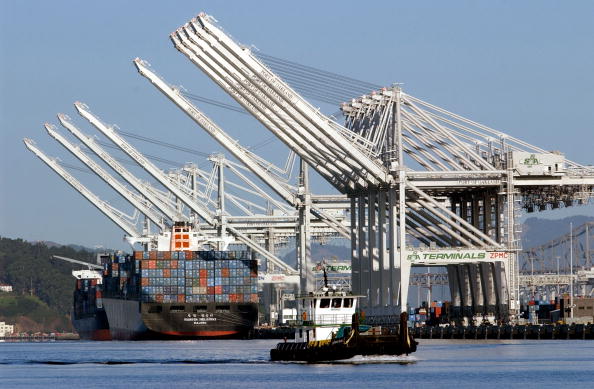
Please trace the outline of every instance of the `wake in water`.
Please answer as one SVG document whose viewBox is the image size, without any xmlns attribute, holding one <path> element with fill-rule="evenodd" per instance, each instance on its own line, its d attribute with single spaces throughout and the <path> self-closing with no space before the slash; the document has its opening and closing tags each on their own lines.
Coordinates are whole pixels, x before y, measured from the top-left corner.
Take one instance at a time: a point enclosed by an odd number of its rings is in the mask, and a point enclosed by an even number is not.
<svg viewBox="0 0 594 389">
<path fill-rule="evenodd" d="M 159 364 L 266 364 L 271 362 L 268 360 L 262 360 L 254 359 L 250 360 L 238 359 L 195 359 L 168 359 L 164 360 L 144 359 L 136 359 L 134 360 L 81 360 L 77 361 L 69 360 L 20 360 L 4 361 L 0 362 L 0 365 L 81 365 L 85 364 L 108 365 Z"/>
<path fill-rule="evenodd" d="M 358 355 L 352 358 L 344 360 L 333 361 L 332 363 L 345 364 L 415 364 L 418 360 L 416 357 L 408 355 L 409 356 L 382 355 L 370 355 L 366 356 Z"/>
<path fill-rule="evenodd" d="M 255 359 L 224 358 L 220 359 L 141 359 L 119 360 L 17 360 L 9 360 L 1 361 L 0 365 L 80 365 L 84 364 L 107 365 L 160 364 L 225 364 L 269 364 L 273 363 L 292 364 L 309 364 L 305 362 L 296 361 L 292 362 L 273 362 L 267 359 Z M 359 355 L 349 359 L 341 360 L 316 362 L 316 364 L 351 364 L 355 365 L 362 364 L 414 364 L 419 360 L 412 356 L 389 356 L 385 355 L 369 356 L 363 356 Z"/>
<path fill-rule="evenodd" d="M 361 355 L 357 355 L 351 358 L 342 360 L 320 361 L 313 362 L 299 361 L 283 361 L 275 362 L 273 363 L 290 364 L 349 364 L 353 365 L 366 364 L 397 364 L 404 365 L 417 363 L 420 360 L 413 356 L 379 355 L 369 355 L 365 356 Z"/>
</svg>

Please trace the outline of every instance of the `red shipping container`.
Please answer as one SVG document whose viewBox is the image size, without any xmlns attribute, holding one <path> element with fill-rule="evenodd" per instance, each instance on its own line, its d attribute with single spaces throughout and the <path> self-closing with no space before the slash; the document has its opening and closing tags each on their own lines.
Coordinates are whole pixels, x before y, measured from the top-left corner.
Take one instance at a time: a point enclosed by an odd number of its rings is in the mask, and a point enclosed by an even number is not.
<svg viewBox="0 0 594 389">
<path fill-rule="evenodd" d="M 134 258 L 138 260 L 143 259 L 143 252 L 141 251 L 135 251 L 134 254 Z"/>
<path fill-rule="evenodd" d="M 177 269 L 178 267 L 178 261 L 176 260 L 172 260 L 170 263 L 171 268 Z"/>
<path fill-rule="evenodd" d="M 76 282 L 77 286 L 76 289 L 79 290 L 82 288 L 82 280 L 77 280 L 77 284 Z"/>
<path fill-rule="evenodd" d="M 157 252 L 155 251 L 150 251 L 149 254 L 149 259 L 154 260 L 158 259 L 157 258 Z"/>
<path fill-rule="evenodd" d="M 163 259 L 165 259 L 170 260 L 171 258 L 171 253 L 170 251 L 167 251 L 163 252 Z"/>
<path fill-rule="evenodd" d="M 251 294 L 251 296 L 250 301 L 253 302 L 257 303 L 258 301 L 258 295 L 256 294 Z"/>
<path fill-rule="evenodd" d="M 207 289 L 207 294 L 211 295 L 215 293 L 215 287 L 213 286 L 208 286 Z"/>
<path fill-rule="evenodd" d="M 163 277 L 167 278 L 171 277 L 171 273 L 170 269 L 164 269 L 163 272 Z"/>
<path fill-rule="evenodd" d="M 215 292 L 213 293 L 218 294 L 222 294 L 222 285 L 216 285 L 214 288 Z"/>
<path fill-rule="evenodd" d="M 98 285 L 97 284 L 97 280 L 96 279 L 92 279 L 91 281 L 91 285 L 94 286 Z"/>
<path fill-rule="evenodd" d="M 199 286 L 202 287 L 206 287 L 207 285 L 207 279 L 205 278 L 200 278 L 199 281 Z"/>
<path fill-rule="evenodd" d="M 185 302 L 185 295 L 183 294 L 178 294 L 177 299 L 178 302 Z"/>
<path fill-rule="evenodd" d="M 102 298 L 102 292 L 100 290 L 96 290 L 95 296 L 97 299 Z"/>
<path fill-rule="evenodd" d="M 187 260 L 191 260 L 195 259 L 195 255 L 193 251 L 185 251 L 185 259 Z"/>
<path fill-rule="evenodd" d="M 162 303 L 163 301 L 163 295 L 161 294 L 157 294 L 155 297 L 156 302 L 158 302 Z"/>
<path fill-rule="evenodd" d="M 201 269 L 200 268 L 199 273 L 200 278 L 205 278 L 208 276 L 208 272 L 207 269 Z"/>
<path fill-rule="evenodd" d="M 147 278 L 142 278 L 141 281 L 141 285 L 144 286 L 148 286 L 149 284 L 149 279 Z"/>
<path fill-rule="evenodd" d="M 222 277 L 228 277 L 230 276 L 230 272 L 228 268 L 223 268 L 222 270 L 221 268 Z"/>
<path fill-rule="evenodd" d="M 148 268 L 151 269 L 156 269 L 156 260 L 151 260 L 149 261 L 148 262 L 148 266 L 149 264 Z"/>
<path fill-rule="evenodd" d="M 436 318 L 437 317 L 441 316 L 441 313 L 442 307 L 436 307 L 434 308 L 435 314 Z"/>
</svg>

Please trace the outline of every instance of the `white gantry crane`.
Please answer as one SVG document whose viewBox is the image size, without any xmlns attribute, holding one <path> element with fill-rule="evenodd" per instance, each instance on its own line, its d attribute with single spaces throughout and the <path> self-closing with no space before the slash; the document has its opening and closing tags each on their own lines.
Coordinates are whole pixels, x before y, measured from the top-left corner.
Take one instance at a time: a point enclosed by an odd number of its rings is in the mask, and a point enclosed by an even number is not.
<svg viewBox="0 0 594 389">
<path fill-rule="evenodd" d="M 107 152 L 91 137 L 86 135 L 73 125 L 67 116 L 59 113 L 58 118 L 61 124 L 102 160 L 123 178 L 127 182 L 147 199 L 171 221 L 187 221 L 187 217 L 173 206 L 169 204 L 156 193 L 145 183 L 140 180 L 136 177 L 127 169 Z M 95 118 L 91 116 L 84 117 L 96 126 L 100 126 L 104 125 Z"/>
<path fill-rule="evenodd" d="M 126 239 L 132 244 L 146 241 L 136 229 L 134 225 L 130 221 L 131 218 L 127 218 L 124 214 L 108 204 L 93 193 L 70 174 L 54 159 L 50 158 L 37 148 L 34 141 L 25 137 L 24 142 L 27 148 L 32 152 L 48 166 L 53 170 L 92 204 L 103 213 L 127 234 Z"/>
<path fill-rule="evenodd" d="M 104 126 L 96 126 L 100 131 L 144 169 L 148 173 L 200 217 L 206 223 L 210 225 L 217 225 L 217 220 L 210 210 L 204 205 L 200 203 L 186 192 L 180 189 L 175 183 L 170 180 L 168 176 L 152 163 L 117 133 L 112 127 Z M 286 264 L 278 257 L 264 249 L 257 243 L 241 232 L 230 225 L 226 225 L 225 230 L 237 240 L 246 245 L 284 271 L 292 275 L 296 271 Z M 83 116 L 89 113 L 88 107 L 81 103 L 75 103 L 75 107 Z"/>
<path fill-rule="evenodd" d="M 462 317 L 469 319 L 474 315 L 507 317 L 518 313 L 517 257 L 518 243 L 516 223 L 518 200 L 533 207 L 566 199 L 575 200 L 590 196 L 594 182 L 594 171 L 564 158 L 405 94 L 399 87 L 386 88 L 352 100 L 340 107 L 347 120 L 344 127 L 325 116 L 306 101 L 246 48 L 235 42 L 207 15 L 202 13 L 170 35 L 174 46 L 317 172 L 351 200 L 352 285 L 355 292 L 369 296 L 362 304 L 368 316 L 379 322 L 391 320 L 406 309 L 410 266 L 447 266 L 453 300 Z M 177 92 L 153 74 L 141 60 L 135 60 L 138 70 L 216 139 L 220 130 Z"/>
<path fill-rule="evenodd" d="M 46 122 L 45 127 L 49 135 L 55 139 L 61 144 L 77 158 L 87 166 L 98 176 L 148 218 L 163 232 L 167 229 L 163 221 L 163 216 L 150 207 L 145 200 L 129 189 L 117 180 L 98 164 L 90 158 L 78 147 L 72 144 L 56 131 L 56 127 Z"/>
</svg>

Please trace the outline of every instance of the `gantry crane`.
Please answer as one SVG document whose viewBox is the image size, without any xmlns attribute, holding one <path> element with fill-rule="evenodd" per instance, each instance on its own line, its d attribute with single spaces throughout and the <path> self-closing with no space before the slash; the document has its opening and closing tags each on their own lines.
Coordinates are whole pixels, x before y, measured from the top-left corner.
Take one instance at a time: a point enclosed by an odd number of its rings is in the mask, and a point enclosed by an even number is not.
<svg viewBox="0 0 594 389">
<path fill-rule="evenodd" d="M 124 139 L 115 132 L 113 128 L 105 126 L 98 126 L 99 130 L 124 152 L 129 156 L 162 185 L 165 187 L 209 225 L 217 225 L 217 220 L 210 210 L 204 206 L 178 187 L 157 167 L 153 164 Z M 239 241 L 245 244 L 253 250 L 272 262 L 277 267 L 289 273 L 295 273 L 295 270 L 286 264 L 279 258 L 264 249 L 258 244 L 241 232 L 230 225 L 226 225 L 225 230 Z M 82 114 L 88 112 L 88 108 L 84 105 L 80 103 L 75 103 L 75 108 Z"/>
<path fill-rule="evenodd" d="M 147 243 L 147 241 L 125 217 L 123 213 L 116 210 L 107 203 L 103 201 L 72 176 L 64 169 L 60 165 L 55 159 L 51 159 L 40 150 L 31 139 L 25 137 L 24 142 L 27 148 L 32 152 L 48 166 L 53 170 L 69 184 L 111 220 L 127 234 L 126 239 L 132 244 L 139 242 Z"/>
<path fill-rule="evenodd" d="M 150 207 L 145 200 L 130 190 L 113 177 L 97 163 L 86 155 L 80 148 L 72 144 L 56 131 L 56 127 L 46 122 L 45 127 L 49 135 L 55 139 L 61 144 L 77 158 L 87 166 L 98 176 L 148 218 L 163 232 L 170 226 L 166 226 L 163 221 L 163 216 Z"/>
<path fill-rule="evenodd" d="M 115 171 L 127 182 L 146 198 L 161 212 L 171 221 L 188 221 L 187 217 L 174 207 L 169 204 L 157 195 L 148 185 L 137 178 L 127 169 L 107 152 L 91 137 L 84 134 L 75 126 L 71 122 L 67 116 L 63 114 L 58 114 L 58 118 L 61 124 L 102 160 Z M 85 117 L 95 126 L 103 126 L 96 118 L 89 116 Z"/>
<path fill-rule="evenodd" d="M 548 204 L 545 198 L 574 200 L 591 194 L 594 181 L 594 171 L 522 141 L 447 111 L 404 93 L 399 86 L 386 88 L 352 100 L 341 107 L 347 119 L 344 127 L 319 112 L 269 69 L 245 47 L 235 42 L 207 15 L 202 13 L 169 35 L 175 47 L 331 184 L 351 200 L 351 235 L 354 291 L 369 296 L 362 304 L 369 316 L 388 321 L 406 308 L 410 267 L 420 265 L 447 266 L 453 300 L 465 318 L 478 311 L 496 313 L 501 317 L 518 312 L 517 258 L 518 242 L 516 222 L 518 199 L 526 204 Z M 174 89 L 150 75 L 151 82 L 191 116 L 197 111 L 185 102 Z M 135 63 L 143 75 L 148 74 L 138 59 Z"/>
</svg>

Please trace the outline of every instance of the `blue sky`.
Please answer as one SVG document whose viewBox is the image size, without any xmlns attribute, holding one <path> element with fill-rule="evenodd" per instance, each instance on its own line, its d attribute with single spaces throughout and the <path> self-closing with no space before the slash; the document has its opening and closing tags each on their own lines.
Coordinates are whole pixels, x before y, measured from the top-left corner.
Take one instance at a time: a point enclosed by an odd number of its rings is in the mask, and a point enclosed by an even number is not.
<svg viewBox="0 0 594 389">
<path fill-rule="evenodd" d="M 117 123 L 122 129 L 210 153 L 222 150 L 134 70 L 131 60 L 137 56 L 149 61 L 165 79 L 200 95 L 229 102 L 229 98 L 172 46 L 167 35 L 201 11 L 212 14 L 235 39 L 245 44 L 253 44 L 262 52 L 382 85 L 401 82 L 408 93 L 548 149 L 563 151 L 569 159 L 594 165 L 592 149 L 594 134 L 594 3 L 587 1 L 461 1 L 457 2 L 349 1 L 250 2 L 178 1 L 113 1 L 91 2 L 69 1 L 0 1 L 0 236 L 122 248 L 122 232 L 23 147 L 22 137 L 32 137 L 45 152 L 75 165 L 75 160 L 44 132 L 42 125 L 47 121 L 57 124 L 56 113 L 68 113 L 85 132 L 92 132 L 90 126 L 76 116 L 72 103 L 80 99 L 108 123 Z M 203 109 L 245 144 L 253 144 L 270 136 L 254 119 L 203 105 Z M 127 204 L 95 178 L 82 172 L 74 175 L 108 201 L 125 209 Z M 134 141 L 142 151 L 185 163 L 189 156 Z M 543 217 L 562 217 L 571 214 L 594 215 L 592 205 L 559 212 L 544 212 Z M 284 154 L 279 144 L 264 151 L 269 159 L 281 163 Z M 321 106 L 331 113 L 336 107 Z"/>
</svg>

